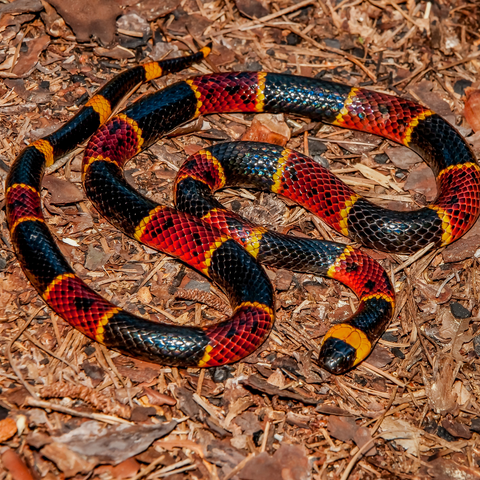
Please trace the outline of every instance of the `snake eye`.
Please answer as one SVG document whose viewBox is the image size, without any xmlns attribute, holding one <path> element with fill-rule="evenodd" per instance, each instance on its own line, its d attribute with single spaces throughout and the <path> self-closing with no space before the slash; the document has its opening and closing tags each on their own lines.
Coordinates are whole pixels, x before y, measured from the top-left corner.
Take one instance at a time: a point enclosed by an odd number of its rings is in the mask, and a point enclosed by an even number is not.
<svg viewBox="0 0 480 480">
<path fill-rule="evenodd" d="M 320 351 L 319 366 L 333 374 L 343 374 L 354 366 L 356 358 L 356 350 L 351 345 L 340 339 L 333 337 L 329 337 L 323 344 Z"/>
</svg>

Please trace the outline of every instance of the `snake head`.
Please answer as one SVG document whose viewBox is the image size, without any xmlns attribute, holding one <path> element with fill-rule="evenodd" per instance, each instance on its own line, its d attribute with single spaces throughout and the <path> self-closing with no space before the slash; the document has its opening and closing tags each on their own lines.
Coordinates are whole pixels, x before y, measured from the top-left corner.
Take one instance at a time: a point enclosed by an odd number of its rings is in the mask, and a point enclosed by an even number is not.
<svg viewBox="0 0 480 480">
<path fill-rule="evenodd" d="M 341 339 L 333 337 L 329 337 L 323 344 L 321 348 L 318 362 L 319 366 L 331 373 L 337 375 L 342 374 L 351 369 L 356 364 L 357 352 L 353 346 Z"/>
</svg>

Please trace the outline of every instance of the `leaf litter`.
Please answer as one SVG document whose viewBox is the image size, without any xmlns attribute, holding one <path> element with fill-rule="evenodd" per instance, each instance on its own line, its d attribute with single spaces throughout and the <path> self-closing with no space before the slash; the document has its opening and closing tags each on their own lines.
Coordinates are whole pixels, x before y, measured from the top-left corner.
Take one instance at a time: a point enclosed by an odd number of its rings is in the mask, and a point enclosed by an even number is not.
<svg viewBox="0 0 480 480">
<path fill-rule="evenodd" d="M 201 371 L 153 365 L 110 352 L 86 339 L 47 309 L 23 275 L 14 257 L 5 223 L 4 196 L 2 192 L 0 270 L 1 363 L 0 368 L 0 470 L 3 478 L 111 478 L 247 480 L 266 479 L 480 478 L 480 391 L 479 278 L 480 236 L 478 223 L 464 238 L 440 251 L 426 250 L 413 258 L 370 252 L 389 271 L 395 271 L 398 314 L 365 364 L 342 377 L 334 377 L 316 366 L 321 339 L 333 321 L 339 321 L 356 307 L 354 295 L 336 282 L 280 270 L 267 272 L 277 290 L 277 322 L 269 340 L 256 352 L 238 364 Z M 0 176 L 4 179 L 13 160 L 26 143 L 46 135 L 68 120 L 102 84 L 120 71 L 150 58 L 185 55 L 199 43 L 215 43 L 209 60 L 171 77 L 162 78 L 138 89 L 137 97 L 191 75 L 214 71 L 263 70 L 313 76 L 400 95 L 431 107 L 457 126 L 478 155 L 480 151 L 478 92 L 480 88 L 480 19 L 478 3 L 461 0 L 422 1 L 350 0 L 234 0 L 122 0 L 103 2 L 17 0 L 0 4 Z M 390 208 L 416 209 L 435 196 L 436 181 L 417 155 L 384 139 L 316 123 L 301 116 L 214 115 L 182 128 L 181 135 L 167 137 L 128 163 L 127 179 L 155 200 L 172 203 L 172 178 L 186 156 L 218 141 L 259 138 L 307 153 L 369 199 Z M 43 194 L 46 220 L 76 272 L 99 293 L 135 314 L 158 321 L 198 325 L 219 322 L 230 312 L 223 294 L 199 274 L 123 236 L 100 217 L 81 193 L 80 150 L 49 168 Z M 218 197 L 230 208 L 281 232 L 347 241 L 301 208 L 270 195 L 240 189 L 223 191 Z"/>
</svg>

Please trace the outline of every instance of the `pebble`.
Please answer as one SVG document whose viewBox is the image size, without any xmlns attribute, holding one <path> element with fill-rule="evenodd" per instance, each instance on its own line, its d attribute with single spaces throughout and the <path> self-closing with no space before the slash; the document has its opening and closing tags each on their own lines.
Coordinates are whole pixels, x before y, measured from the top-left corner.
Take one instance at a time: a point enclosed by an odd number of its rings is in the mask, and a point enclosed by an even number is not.
<svg viewBox="0 0 480 480">
<path fill-rule="evenodd" d="M 395 357 L 402 359 L 402 360 L 405 359 L 405 355 L 401 350 L 401 349 L 397 347 L 393 347 L 392 349 L 391 347 L 391 351 Z"/>
<path fill-rule="evenodd" d="M 480 433 L 480 417 L 478 417 L 473 419 L 470 426 L 470 430 L 474 432 Z"/>
<path fill-rule="evenodd" d="M 459 95 L 464 95 L 465 93 L 465 88 L 470 87 L 471 87 L 472 83 L 471 81 L 464 79 L 460 79 L 455 82 L 455 83 L 453 87 L 455 93 Z"/>
<path fill-rule="evenodd" d="M 461 305 L 460 303 L 456 302 L 452 302 L 450 305 L 450 309 L 455 318 L 459 319 L 463 319 L 470 318 L 471 316 L 471 312 Z"/>
<path fill-rule="evenodd" d="M 473 344 L 475 353 L 480 357 L 480 335 L 478 335 L 473 338 Z"/>
<path fill-rule="evenodd" d="M 378 154 L 374 156 L 374 159 L 376 163 L 381 164 L 386 164 L 389 159 L 388 155 L 387 155 L 384 153 L 380 154 Z"/>
<path fill-rule="evenodd" d="M 382 336 L 381 338 L 386 341 L 391 342 L 397 343 L 398 341 L 398 337 L 394 335 L 390 332 L 385 332 Z"/>
<path fill-rule="evenodd" d="M 228 366 L 220 366 L 222 367 L 218 367 L 214 368 L 213 373 L 212 380 L 216 383 L 221 383 L 225 381 L 229 378 L 233 378 L 232 369 L 232 367 Z"/>
</svg>

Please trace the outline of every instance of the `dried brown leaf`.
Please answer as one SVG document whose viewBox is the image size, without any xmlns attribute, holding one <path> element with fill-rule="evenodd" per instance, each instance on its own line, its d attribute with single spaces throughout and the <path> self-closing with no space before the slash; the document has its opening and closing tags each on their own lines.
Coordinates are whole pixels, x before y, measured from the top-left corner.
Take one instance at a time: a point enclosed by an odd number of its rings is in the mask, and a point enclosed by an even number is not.
<svg viewBox="0 0 480 480">
<path fill-rule="evenodd" d="M 34 68 L 38 60 L 41 53 L 47 48 L 50 43 L 50 38 L 48 35 L 44 35 L 38 38 L 32 39 L 26 43 L 28 48 L 26 53 L 20 55 L 18 61 L 13 69 L 13 73 L 19 77 L 25 76 L 29 74 Z"/>
<path fill-rule="evenodd" d="M 328 419 L 327 429 L 331 436 L 345 442 L 353 439 L 359 427 L 355 421 L 352 417 L 330 416 Z"/>
<path fill-rule="evenodd" d="M 386 440 L 394 440 L 396 444 L 401 445 L 406 451 L 412 455 L 419 456 L 422 431 L 405 420 L 398 418 L 389 416 L 383 420 L 380 428 L 381 432 L 379 435 Z"/>
<path fill-rule="evenodd" d="M 143 387 L 143 391 L 145 395 L 147 395 L 149 402 L 153 405 L 170 405 L 172 406 L 176 404 L 176 400 L 170 396 L 160 393 L 157 391 L 147 387 Z"/>
<path fill-rule="evenodd" d="M 143 451 L 155 441 L 171 432 L 177 424 L 176 420 L 164 424 L 147 425 L 134 425 L 126 424 L 106 426 L 96 421 L 88 421 L 81 424 L 81 426 L 65 434 L 54 438 L 56 444 L 64 444 L 73 452 L 86 458 L 92 462 L 117 464 Z"/>
<path fill-rule="evenodd" d="M 457 463 L 449 459 L 443 458 L 437 458 L 430 462 L 427 468 L 429 478 L 436 480 L 449 480 L 453 479 L 472 480 L 480 480 L 480 472 L 478 468 L 471 468 Z"/>
<path fill-rule="evenodd" d="M 116 19 L 122 12 L 115 0 L 102 0 L 102 3 L 95 0 L 84 0 L 80 2 L 73 0 L 49 0 L 49 3 L 53 6 L 75 33 L 76 37 L 79 42 L 89 42 L 92 36 L 97 37 L 104 44 L 109 44 L 113 41 L 116 29 Z"/>
<path fill-rule="evenodd" d="M 283 443 L 273 456 L 269 456 L 266 452 L 261 453 L 248 462 L 238 475 L 241 480 L 254 480 L 277 479 L 300 480 L 307 480 L 310 476 L 309 460 L 303 447 L 298 445 L 291 445 Z"/>
<path fill-rule="evenodd" d="M 73 184 L 67 180 L 61 179 L 53 175 L 49 175 L 43 178 L 43 186 L 51 193 L 51 203 L 57 205 L 61 205 L 79 202 L 85 199 L 83 192 Z"/>
<path fill-rule="evenodd" d="M 424 371 L 423 376 L 426 392 L 431 408 L 437 413 L 444 415 L 448 413 L 454 414 L 458 409 L 457 399 L 457 395 L 453 390 L 454 381 L 461 364 L 457 364 L 451 355 L 439 354 L 435 357 L 432 377 L 428 377 Z"/>
</svg>

